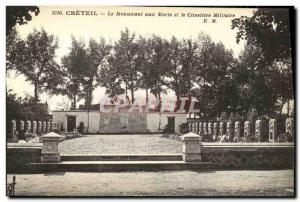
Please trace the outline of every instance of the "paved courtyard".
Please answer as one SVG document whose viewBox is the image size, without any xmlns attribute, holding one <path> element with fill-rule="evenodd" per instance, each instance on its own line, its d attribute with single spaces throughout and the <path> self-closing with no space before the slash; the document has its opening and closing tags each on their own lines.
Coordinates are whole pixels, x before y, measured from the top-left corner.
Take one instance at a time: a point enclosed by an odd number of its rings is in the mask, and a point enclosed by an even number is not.
<svg viewBox="0 0 300 202">
<path fill-rule="evenodd" d="M 78 138 L 63 141 L 61 144 L 62 154 L 176 154 L 182 152 L 182 143 L 179 141 L 164 137 L 161 135 L 150 135 L 144 134 L 142 135 L 88 135 Z"/>
<path fill-rule="evenodd" d="M 293 178 L 293 170 L 276 170 L 274 171 L 223 171 L 201 172 L 186 171 L 166 172 L 132 172 L 110 173 L 79 173 L 71 172 L 63 173 L 16 175 L 16 195 L 23 196 L 292 196 L 294 191 Z M 12 181 L 12 175 L 8 175 L 8 181 Z"/>
</svg>

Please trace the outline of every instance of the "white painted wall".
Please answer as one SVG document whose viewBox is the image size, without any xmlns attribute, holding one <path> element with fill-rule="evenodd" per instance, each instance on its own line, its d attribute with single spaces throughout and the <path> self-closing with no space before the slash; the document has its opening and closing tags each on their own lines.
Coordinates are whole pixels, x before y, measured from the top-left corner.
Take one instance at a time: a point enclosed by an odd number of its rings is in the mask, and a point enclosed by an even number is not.
<svg viewBox="0 0 300 202">
<path fill-rule="evenodd" d="M 175 117 L 175 132 L 179 133 L 179 125 L 187 121 L 187 115 L 185 114 L 173 113 L 161 113 L 161 115 L 158 114 L 160 113 L 154 112 L 149 112 L 146 116 L 147 124 L 147 128 L 150 132 L 155 133 L 163 132 L 162 131 L 165 127 L 166 126 L 168 121 L 168 117 Z M 67 126 L 67 116 L 76 116 L 76 127 L 78 127 L 80 122 L 82 121 L 83 122 L 85 127 L 87 127 L 88 119 L 88 112 L 86 111 L 53 111 L 53 120 L 54 122 L 59 121 L 63 123 L 64 123 L 64 127 L 66 130 Z M 98 133 L 99 129 L 100 121 L 100 115 L 99 111 L 92 111 L 90 112 L 89 113 L 89 132 L 92 133 Z M 162 130 L 159 130 L 159 122 L 161 122 L 160 129 Z"/>
<path fill-rule="evenodd" d="M 147 129 L 151 132 L 155 133 L 160 132 L 165 128 L 168 122 L 168 117 L 175 117 L 175 132 L 178 133 L 179 133 L 179 125 L 187 121 L 187 116 L 186 114 L 172 113 L 161 113 L 161 115 L 158 114 L 160 113 L 147 113 Z M 159 122 L 161 123 L 160 128 L 162 130 L 158 130 L 159 128 Z"/>
</svg>

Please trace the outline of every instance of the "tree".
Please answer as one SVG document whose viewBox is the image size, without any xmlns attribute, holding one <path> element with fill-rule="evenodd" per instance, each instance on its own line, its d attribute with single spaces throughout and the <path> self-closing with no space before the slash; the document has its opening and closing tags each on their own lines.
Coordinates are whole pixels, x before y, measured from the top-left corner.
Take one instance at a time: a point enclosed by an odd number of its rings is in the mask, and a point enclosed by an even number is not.
<svg viewBox="0 0 300 202">
<path fill-rule="evenodd" d="M 84 96 L 82 92 L 83 90 L 82 77 L 84 73 L 84 68 L 88 65 L 87 61 L 88 61 L 87 51 L 86 51 L 84 41 L 78 41 L 72 36 L 72 44 L 68 55 L 62 57 L 61 61 L 62 65 L 61 64 L 60 74 L 59 85 L 52 89 L 51 93 L 55 94 L 59 94 L 66 95 L 72 102 L 72 109 L 76 109 L 76 103 L 81 100 Z"/>
<path fill-rule="evenodd" d="M 195 67 L 193 73 L 194 76 L 193 79 L 195 83 L 195 87 L 192 91 L 192 94 L 197 97 L 200 103 L 200 111 L 202 115 L 206 118 L 213 118 L 219 115 L 223 112 L 227 112 L 229 113 L 237 107 L 235 103 L 237 98 L 234 82 L 232 79 L 231 70 L 234 66 L 236 62 L 234 58 L 231 50 L 227 50 L 221 42 L 215 44 L 206 34 L 200 34 L 197 41 L 198 46 L 196 50 L 194 55 L 195 63 Z"/>
<path fill-rule="evenodd" d="M 111 50 L 111 46 L 107 44 L 104 38 L 101 38 L 99 42 L 93 39 L 90 39 L 86 57 L 82 58 L 86 60 L 86 62 L 84 68 L 83 67 L 82 81 L 84 88 L 85 101 L 86 101 L 85 105 L 87 109 L 90 109 L 93 98 L 92 94 L 94 89 L 98 85 L 95 81 L 97 77 L 98 69 L 101 65 L 104 65 Z"/>
<path fill-rule="evenodd" d="M 167 83 L 168 87 L 175 92 L 177 98 L 177 102 L 179 101 L 180 97 L 184 96 L 185 97 L 190 96 L 190 92 L 193 86 L 192 84 L 193 70 L 196 64 L 195 55 L 197 47 L 197 44 L 191 41 L 191 39 L 179 41 L 174 37 L 172 37 L 171 41 L 168 47 L 167 46 L 169 57 L 169 61 L 168 59 L 169 64 L 168 68 L 167 75 L 170 79 Z"/>
<path fill-rule="evenodd" d="M 141 75 L 140 74 L 139 83 L 139 87 L 146 90 L 146 103 L 148 103 L 149 97 L 149 89 L 150 89 L 152 85 L 151 64 L 152 61 L 151 60 L 152 51 L 151 40 L 145 38 L 141 36 L 140 37 L 137 43 L 138 43 L 137 63 L 138 69 Z"/>
<path fill-rule="evenodd" d="M 234 79 L 239 86 L 240 96 L 240 103 L 241 109 L 240 114 L 245 115 L 254 110 L 256 111 L 257 115 L 261 117 L 269 115 L 270 116 L 274 115 L 277 111 L 281 111 L 282 107 L 278 105 L 278 100 L 280 96 L 280 92 L 278 89 L 279 85 L 283 85 L 281 78 L 276 76 L 279 76 L 276 65 L 267 65 L 263 55 L 259 47 L 251 46 L 246 46 L 239 57 L 239 62 L 234 72 Z"/>
<path fill-rule="evenodd" d="M 27 24 L 27 22 L 32 20 L 32 17 L 31 13 L 32 13 L 36 16 L 38 15 L 40 11 L 38 7 L 36 6 L 7 6 L 6 9 L 6 36 L 9 35 L 10 31 L 18 24 L 20 25 Z"/>
<path fill-rule="evenodd" d="M 124 88 L 121 87 L 122 80 L 119 72 L 115 65 L 113 63 L 114 60 L 110 57 L 107 64 L 102 66 L 100 69 L 97 80 L 101 86 L 105 87 L 106 89 L 106 94 L 108 94 L 108 96 L 112 98 L 115 96 L 117 96 L 122 94 L 125 92 Z"/>
<path fill-rule="evenodd" d="M 12 28 L 8 35 L 6 37 L 6 74 L 10 70 L 16 69 L 16 57 L 18 56 L 20 48 L 22 48 L 21 38 L 19 37 L 18 33 L 15 28 Z"/>
<path fill-rule="evenodd" d="M 293 76 L 291 54 L 291 39 L 290 32 L 291 34 L 290 15 L 291 9 L 265 8 L 257 9 L 251 17 L 243 16 L 232 21 L 232 29 L 237 29 L 237 42 L 243 39 L 247 41 L 248 47 L 243 54 L 243 57 L 247 58 L 252 65 L 260 66 L 260 71 L 264 70 L 262 75 L 256 77 L 257 80 L 250 82 L 255 82 L 257 86 L 257 90 L 267 89 L 265 96 L 272 93 L 272 98 L 261 100 L 260 103 L 265 103 L 265 109 L 269 109 L 267 113 L 275 113 L 279 111 L 281 113 L 283 105 L 287 103 L 289 109 L 289 100 L 293 99 Z M 259 52 L 256 58 L 259 61 L 252 61 L 254 60 L 246 55 Z M 265 111 L 261 106 L 261 109 L 258 109 L 258 113 Z M 269 101 L 271 104 L 267 106 L 265 101 Z M 264 88 L 264 83 L 268 86 Z M 252 53 L 251 51 L 249 47 L 252 47 Z M 265 81 L 258 81 L 263 79 Z"/>
<path fill-rule="evenodd" d="M 239 18 L 232 20 L 232 29 L 237 29 L 238 31 L 236 37 L 238 44 L 242 40 L 246 40 L 248 45 L 254 45 L 261 48 L 261 51 L 264 56 L 266 61 L 268 65 L 272 64 L 274 60 L 281 60 L 290 58 L 291 56 L 290 18 L 289 14 L 290 10 L 286 8 L 281 9 L 275 8 L 261 8 L 257 9 L 251 17 L 243 16 Z"/>
<path fill-rule="evenodd" d="M 149 59 L 149 71 L 150 79 L 149 77 L 150 87 L 150 91 L 161 103 L 161 94 L 165 92 L 166 81 L 165 79 L 166 73 L 168 70 L 168 66 L 169 56 L 167 50 L 168 42 L 164 39 L 159 36 L 155 35 L 151 35 L 153 36 L 148 40 L 151 52 Z M 160 103 L 158 107 L 159 109 L 160 107 Z"/>
<path fill-rule="evenodd" d="M 39 94 L 43 92 L 47 91 L 55 87 L 58 83 L 57 79 L 60 73 L 58 64 L 54 60 L 55 56 L 55 52 L 58 47 L 58 43 L 54 36 L 55 35 L 49 35 L 43 28 L 41 31 L 35 30 L 28 35 L 26 39 L 20 42 L 19 50 L 15 60 L 16 70 L 25 76 L 27 81 L 31 82 L 34 87 L 34 97 L 36 102 L 40 101 L 39 100 Z"/>
<path fill-rule="evenodd" d="M 130 34 L 129 30 L 126 27 L 125 31 L 121 31 L 121 36 L 119 40 L 115 43 L 114 50 L 113 58 L 114 62 L 113 62 L 120 73 L 123 83 L 124 81 L 125 87 L 125 93 L 127 98 L 127 94 L 128 88 L 131 92 L 131 96 L 132 104 L 134 101 L 134 94 L 135 90 L 137 90 L 139 86 L 138 81 L 138 69 L 136 60 L 137 58 L 137 44 L 135 41 L 135 34 Z"/>
</svg>

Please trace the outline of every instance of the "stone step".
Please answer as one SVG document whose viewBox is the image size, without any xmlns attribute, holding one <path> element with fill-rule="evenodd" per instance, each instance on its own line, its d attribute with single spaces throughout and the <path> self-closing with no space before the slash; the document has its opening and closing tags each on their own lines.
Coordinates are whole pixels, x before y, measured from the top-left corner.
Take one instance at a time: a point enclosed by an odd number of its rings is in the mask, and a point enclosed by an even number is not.
<svg viewBox="0 0 300 202">
<path fill-rule="evenodd" d="M 32 163 L 29 165 L 32 173 L 60 172 L 120 172 L 143 171 L 169 171 L 190 170 L 194 170 L 198 171 L 211 169 L 213 166 L 213 164 L 206 162 L 189 162 L 189 163 L 182 161 L 63 161 L 59 163 Z"/>
<path fill-rule="evenodd" d="M 94 154 L 88 155 L 80 155 L 77 154 L 73 155 L 62 155 L 61 158 L 62 161 L 182 161 L 182 154 L 129 154 L 105 155 L 92 155 Z"/>
</svg>

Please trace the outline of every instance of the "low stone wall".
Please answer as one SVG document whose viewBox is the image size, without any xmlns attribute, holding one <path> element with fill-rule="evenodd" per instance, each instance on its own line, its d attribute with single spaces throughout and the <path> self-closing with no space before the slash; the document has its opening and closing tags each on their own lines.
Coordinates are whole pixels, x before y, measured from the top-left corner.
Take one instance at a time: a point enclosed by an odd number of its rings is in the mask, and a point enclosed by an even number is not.
<svg viewBox="0 0 300 202">
<path fill-rule="evenodd" d="M 8 143 L 6 151 L 6 169 L 8 174 L 15 173 L 30 173 L 30 169 L 29 164 L 34 162 L 37 163 L 41 162 L 42 148 L 42 143 L 36 143 L 32 144 L 28 143 L 21 144 L 13 143 Z"/>
<path fill-rule="evenodd" d="M 213 163 L 215 169 L 262 169 L 294 169 L 294 143 L 201 143 L 201 160 Z"/>
<path fill-rule="evenodd" d="M 251 169 L 255 170 L 270 169 L 294 169 L 294 143 L 206 143 L 204 142 L 200 144 L 201 162 L 212 162 L 208 169 L 217 170 Z M 35 144 L 26 143 L 22 144 L 10 143 L 7 146 L 6 157 L 7 169 L 7 173 L 32 173 L 29 163 L 40 163 L 42 154 L 42 143 L 33 143 Z"/>
</svg>

